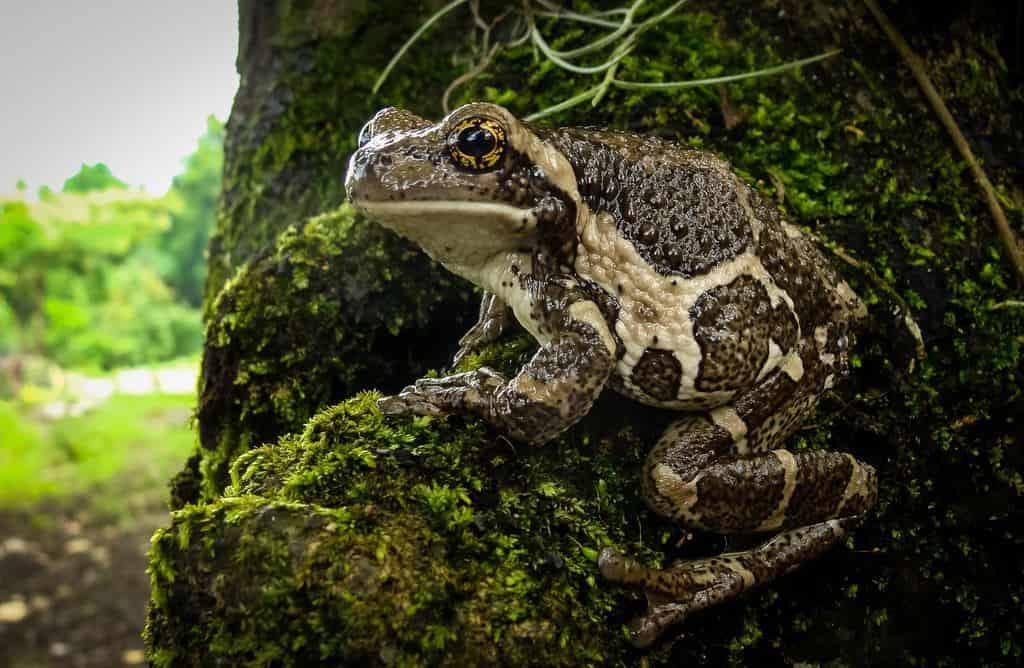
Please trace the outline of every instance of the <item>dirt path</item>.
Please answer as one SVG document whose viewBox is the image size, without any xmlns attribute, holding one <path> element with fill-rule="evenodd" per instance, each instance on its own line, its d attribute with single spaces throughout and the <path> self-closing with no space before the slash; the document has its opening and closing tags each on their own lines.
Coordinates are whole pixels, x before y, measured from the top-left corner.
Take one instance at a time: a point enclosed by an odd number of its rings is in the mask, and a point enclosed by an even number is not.
<svg viewBox="0 0 1024 668">
<path fill-rule="evenodd" d="M 101 405 L 116 394 L 121 394 L 138 396 L 157 393 L 190 394 L 195 388 L 198 375 L 198 363 L 183 363 L 174 366 L 154 368 L 142 367 L 123 369 L 109 376 L 101 377 L 91 377 L 80 373 L 55 371 L 61 390 L 61 398 L 42 404 L 38 410 L 39 415 L 48 420 L 56 420 L 70 416 L 78 416 Z"/>
<path fill-rule="evenodd" d="M 152 532 L 167 519 L 161 490 L 130 494 L 124 498 L 125 509 L 117 518 L 92 513 L 85 498 L 50 503 L 24 511 L 0 511 L 0 665 L 15 668 L 54 666 L 101 667 L 144 664 L 141 633 L 149 590 L 145 555 Z"/>
</svg>

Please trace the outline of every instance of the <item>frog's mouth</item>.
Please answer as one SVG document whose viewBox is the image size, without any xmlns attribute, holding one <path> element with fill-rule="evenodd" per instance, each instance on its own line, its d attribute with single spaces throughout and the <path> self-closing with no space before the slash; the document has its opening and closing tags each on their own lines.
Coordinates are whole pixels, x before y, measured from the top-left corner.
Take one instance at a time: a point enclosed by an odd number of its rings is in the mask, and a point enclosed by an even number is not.
<svg viewBox="0 0 1024 668">
<path fill-rule="evenodd" d="M 535 239 L 538 219 L 534 210 L 495 202 L 449 201 L 370 201 L 363 199 L 354 199 L 352 204 L 369 218 L 417 244 L 431 257 L 447 266 L 473 266 L 482 264 L 497 254 L 531 245 Z"/>
<path fill-rule="evenodd" d="M 533 210 L 496 202 L 448 201 L 376 201 L 359 199 L 352 201 L 355 207 L 380 224 L 393 228 L 442 224 L 457 226 L 467 222 L 486 227 L 488 234 L 505 232 L 515 234 L 531 232 L 537 226 L 537 216 Z"/>
</svg>

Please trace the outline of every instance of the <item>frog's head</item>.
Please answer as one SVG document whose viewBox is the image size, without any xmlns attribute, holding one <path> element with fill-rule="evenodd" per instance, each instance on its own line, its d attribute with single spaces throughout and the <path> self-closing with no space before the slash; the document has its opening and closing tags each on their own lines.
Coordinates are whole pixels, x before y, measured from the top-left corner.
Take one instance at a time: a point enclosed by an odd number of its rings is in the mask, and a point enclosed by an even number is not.
<svg viewBox="0 0 1024 668">
<path fill-rule="evenodd" d="M 456 272 L 471 278 L 475 270 L 500 253 L 533 247 L 546 226 L 575 215 L 578 196 L 573 172 L 564 156 L 537 136 L 503 107 L 477 102 L 461 107 L 434 124 L 404 110 L 389 107 L 380 111 L 364 126 L 359 137 L 359 147 L 349 162 L 345 186 L 353 205 L 373 220 L 414 241 L 431 256 Z"/>
</svg>

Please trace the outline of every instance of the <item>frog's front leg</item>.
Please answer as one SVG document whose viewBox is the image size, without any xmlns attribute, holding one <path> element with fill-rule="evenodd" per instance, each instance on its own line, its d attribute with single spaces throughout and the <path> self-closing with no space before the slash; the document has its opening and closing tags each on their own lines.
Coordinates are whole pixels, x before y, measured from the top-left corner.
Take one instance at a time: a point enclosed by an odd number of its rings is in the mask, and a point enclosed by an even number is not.
<svg viewBox="0 0 1024 668">
<path fill-rule="evenodd" d="M 465 356 L 478 350 L 481 346 L 494 341 L 498 339 L 514 320 L 514 316 L 510 307 L 501 299 L 492 293 L 487 292 L 483 295 L 480 306 L 478 320 L 459 341 L 460 347 L 453 359 L 453 366 L 457 366 Z"/>
<path fill-rule="evenodd" d="M 383 412 L 390 414 L 446 415 L 454 414 L 473 415 L 482 418 L 503 433 L 519 441 L 537 444 L 549 441 L 584 416 L 602 390 L 614 367 L 616 344 L 596 304 L 582 300 L 556 310 L 556 315 L 545 320 L 551 337 L 513 379 L 507 381 L 500 375 L 486 368 L 436 379 L 421 379 L 395 396 L 381 399 L 378 404 Z"/>
<path fill-rule="evenodd" d="M 755 549 L 709 558 L 678 562 L 664 569 L 648 569 L 606 548 L 598 559 L 602 575 L 614 581 L 643 588 L 650 607 L 633 625 L 633 642 L 642 647 L 650 644 L 669 627 L 694 612 L 731 599 L 745 591 L 766 584 L 834 546 L 876 502 L 877 484 L 874 468 L 842 452 L 776 449 L 813 407 L 833 369 L 821 363 L 815 350 L 805 345 L 802 359 L 773 374 L 728 405 L 675 422 L 650 453 L 643 472 L 644 496 L 652 509 L 686 527 L 727 534 L 781 533 Z"/>
</svg>

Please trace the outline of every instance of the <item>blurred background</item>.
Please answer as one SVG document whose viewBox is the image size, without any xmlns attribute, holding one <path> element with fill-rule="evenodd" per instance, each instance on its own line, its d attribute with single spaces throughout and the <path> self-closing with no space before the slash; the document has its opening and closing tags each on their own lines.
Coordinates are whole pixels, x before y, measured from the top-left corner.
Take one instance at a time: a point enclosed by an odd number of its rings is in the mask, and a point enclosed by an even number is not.
<svg viewBox="0 0 1024 668">
<path fill-rule="evenodd" d="M 148 592 L 145 557 L 151 532 L 166 520 L 167 482 L 193 448 L 192 411 L 200 350 L 205 247 L 215 218 L 222 163 L 223 127 L 239 80 L 235 71 L 237 12 L 236 2 L 150 2 L 107 0 L 101 3 L 0 2 L 0 293 L 0 666 L 127 665 L 143 663 L 141 631 Z"/>
</svg>

